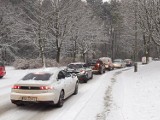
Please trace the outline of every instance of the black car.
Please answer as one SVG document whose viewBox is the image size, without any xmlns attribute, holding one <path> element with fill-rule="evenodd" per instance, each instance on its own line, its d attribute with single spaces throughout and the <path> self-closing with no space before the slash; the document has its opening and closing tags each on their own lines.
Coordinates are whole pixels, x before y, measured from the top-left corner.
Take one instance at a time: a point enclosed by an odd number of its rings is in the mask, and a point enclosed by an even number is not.
<svg viewBox="0 0 160 120">
<path fill-rule="evenodd" d="M 130 59 L 125 59 L 124 61 L 127 67 L 129 67 L 133 66 L 133 61 Z"/>
<path fill-rule="evenodd" d="M 74 73 L 76 74 L 80 82 L 82 81 L 86 83 L 88 80 L 93 78 L 93 75 L 92 70 L 88 65 L 88 64 L 81 62 L 74 62 L 76 63 L 71 63 L 67 65 L 67 70 L 66 68 L 67 72 Z"/>
</svg>

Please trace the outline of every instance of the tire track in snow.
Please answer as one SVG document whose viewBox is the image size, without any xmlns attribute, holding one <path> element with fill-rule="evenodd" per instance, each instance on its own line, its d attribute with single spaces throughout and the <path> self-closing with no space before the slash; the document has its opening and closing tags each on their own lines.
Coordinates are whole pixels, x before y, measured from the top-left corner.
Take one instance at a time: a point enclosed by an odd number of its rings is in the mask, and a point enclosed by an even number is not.
<svg viewBox="0 0 160 120">
<path fill-rule="evenodd" d="M 101 113 L 97 114 L 97 119 L 95 120 L 106 120 L 106 115 L 110 113 L 110 108 L 112 104 L 112 91 L 113 87 L 116 82 L 116 77 L 124 71 L 130 70 L 132 68 L 126 68 L 128 69 L 124 69 L 116 72 L 111 79 L 111 85 L 109 86 L 108 87 L 105 94 L 104 100 L 104 104 L 105 108 L 104 109 Z"/>
</svg>

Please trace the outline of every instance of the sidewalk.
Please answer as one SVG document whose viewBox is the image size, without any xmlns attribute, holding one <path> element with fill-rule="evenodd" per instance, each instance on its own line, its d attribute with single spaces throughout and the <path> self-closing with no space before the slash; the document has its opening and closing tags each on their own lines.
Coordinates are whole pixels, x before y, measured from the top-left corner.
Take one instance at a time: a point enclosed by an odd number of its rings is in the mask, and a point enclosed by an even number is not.
<svg viewBox="0 0 160 120">
<path fill-rule="evenodd" d="M 132 70 L 124 71 L 120 74 L 116 76 L 114 85 L 112 86 L 112 90 L 110 98 L 111 98 L 111 105 L 106 109 L 108 109 L 106 113 L 106 120 L 160 120 L 160 114 L 159 116 L 160 106 L 160 61 L 155 61 L 157 62 L 151 62 L 151 63 L 147 65 L 143 65 L 139 64 L 138 67 L 138 72 L 134 72 L 134 68 L 130 69 Z"/>
</svg>

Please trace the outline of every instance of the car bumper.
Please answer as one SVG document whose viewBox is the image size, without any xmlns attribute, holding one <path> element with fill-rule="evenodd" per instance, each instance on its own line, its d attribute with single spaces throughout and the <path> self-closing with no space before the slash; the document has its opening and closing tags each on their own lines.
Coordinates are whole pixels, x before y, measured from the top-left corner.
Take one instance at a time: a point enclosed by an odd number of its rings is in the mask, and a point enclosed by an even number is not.
<svg viewBox="0 0 160 120">
<path fill-rule="evenodd" d="M 55 102 L 57 98 L 55 97 L 53 96 L 55 96 L 54 93 L 50 93 L 36 94 L 29 94 L 15 93 L 11 93 L 10 97 L 11 101 L 15 101 L 30 102 L 36 102 L 34 103 L 39 102 L 51 101 Z"/>
<path fill-rule="evenodd" d="M 99 70 L 93 70 L 92 68 L 92 72 L 95 73 L 99 73 Z"/>
<path fill-rule="evenodd" d="M 122 66 L 120 65 L 114 65 L 114 68 L 122 68 Z"/>
<path fill-rule="evenodd" d="M 131 67 L 133 65 L 131 64 L 126 64 L 127 67 Z"/>
<path fill-rule="evenodd" d="M 4 72 L 0 72 L 0 76 L 4 76 L 6 74 L 5 70 Z"/>
<path fill-rule="evenodd" d="M 80 74 L 82 75 L 77 75 L 78 80 L 81 81 L 88 79 L 86 78 L 88 77 L 84 74 Z"/>
</svg>

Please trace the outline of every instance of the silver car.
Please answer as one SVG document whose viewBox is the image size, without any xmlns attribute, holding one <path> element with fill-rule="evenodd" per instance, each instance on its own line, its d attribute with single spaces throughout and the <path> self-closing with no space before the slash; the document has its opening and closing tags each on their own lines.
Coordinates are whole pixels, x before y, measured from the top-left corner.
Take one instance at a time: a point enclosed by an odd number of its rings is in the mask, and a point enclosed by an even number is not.
<svg viewBox="0 0 160 120">
<path fill-rule="evenodd" d="M 115 59 L 113 62 L 114 68 L 124 68 L 126 66 L 124 60 L 120 59 Z"/>
<path fill-rule="evenodd" d="M 63 70 L 59 68 L 49 68 L 38 72 L 32 73 L 30 73 L 25 76 L 15 84 L 13 86 L 11 92 L 10 98 L 12 103 L 16 104 L 18 106 L 24 105 L 26 103 L 46 103 L 52 105 L 56 105 L 59 107 L 63 106 L 64 99 L 65 99 L 71 95 L 73 94 L 77 94 L 78 92 L 78 84 L 79 82 L 77 77 L 72 75 L 64 70 Z"/>
</svg>

